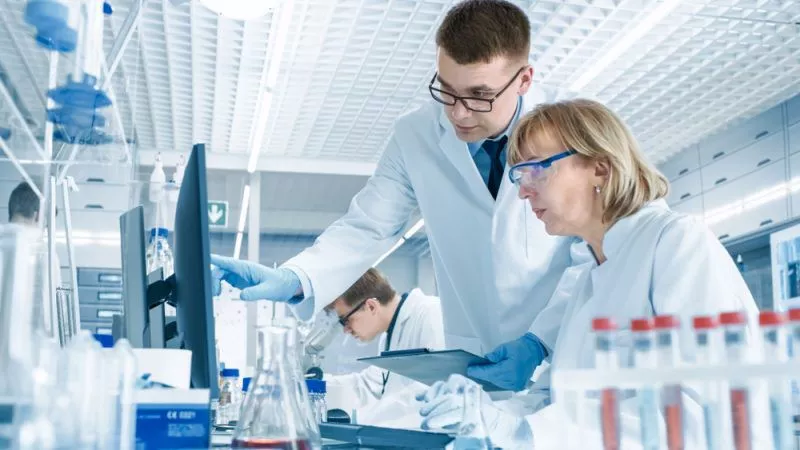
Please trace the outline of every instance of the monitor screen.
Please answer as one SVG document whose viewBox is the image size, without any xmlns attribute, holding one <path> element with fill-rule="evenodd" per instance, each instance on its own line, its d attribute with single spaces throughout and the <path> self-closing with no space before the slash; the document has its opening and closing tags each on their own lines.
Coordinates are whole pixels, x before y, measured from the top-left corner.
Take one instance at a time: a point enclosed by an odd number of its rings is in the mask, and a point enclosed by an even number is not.
<svg viewBox="0 0 800 450">
<path fill-rule="evenodd" d="M 208 388 L 212 399 L 218 398 L 218 380 L 215 348 L 213 308 L 211 290 L 210 252 L 208 218 L 205 148 L 204 144 L 198 144 L 193 147 L 180 188 L 175 218 L 174 251 L 175 289 L 174 298 L 176 300 L 178 331 L 182 347 L 192 351 L 191 383 L 192 388 Z"/>
<path fill-rule="evenodd" d="M 132 348 L 151 348 L 149 328 L 149 311 L 147 297 L 147 280 L 145 254 L 144 225 L 144 215 L 142 206 L 138 206 L 120 215 L 120 224 L 123 285 L 123 311 L 124 331 L 123 336 L 130 341 Z"/>
</svg>

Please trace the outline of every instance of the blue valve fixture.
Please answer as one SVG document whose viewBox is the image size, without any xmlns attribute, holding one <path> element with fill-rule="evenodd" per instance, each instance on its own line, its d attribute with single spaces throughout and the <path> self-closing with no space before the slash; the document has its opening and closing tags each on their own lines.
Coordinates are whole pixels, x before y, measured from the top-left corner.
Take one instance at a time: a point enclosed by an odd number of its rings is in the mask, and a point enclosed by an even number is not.
<svg viewBox="0 0 800 450">
<path fill-rule="evenodd" d="M 52 109 L 47 111 L 49 121 L 68 127 L 72 127 L 79 129 L 90 130 L 95 127 L 105 127 L 105 117 L 99 114 L 93 109 L 70 106 L 61 106 L 63 107 Z"/>
<path fill-rule="evenodd" d="M 94 146 L 110 144 L 114 142 L 114 137 L 98 129 L 77 129 L 73 127 L 60 127 L 53 133 L 53 140 L 60 141 L 69 144 L 74 144 Z"/>
<path fill-rule="evenodd" d="M 0 138 L 4 140 L 8 140 L 10 138 L 11 134 L 11 130 L 7 128 L 0 127 Z"/>
<path fill-rule="evenodd" d="M 36 38 L 37 43 L 49 50 L 67 53 L 74 51 L 77 43 L 77 31 L 69 27 L 68 22 L 69 10 L 67 6 L 55 0 L 29 0 L 25 9 L 24 18 L 26 22 L 37 29 Z"/>
<path fill-rule="evenodd" d="M 88 74 L 84 74 L 83 80 L 78 82 L 72 81 L 71 76 L 67 84 L 48 91 L 48 95 L 52 100 L 61 105 L 87 109 L 92 109 L 103 108 L 111 105 L 111 100 L 104 92 L 95 87 L 97 83 L 96 77 Z"/>
</svg>

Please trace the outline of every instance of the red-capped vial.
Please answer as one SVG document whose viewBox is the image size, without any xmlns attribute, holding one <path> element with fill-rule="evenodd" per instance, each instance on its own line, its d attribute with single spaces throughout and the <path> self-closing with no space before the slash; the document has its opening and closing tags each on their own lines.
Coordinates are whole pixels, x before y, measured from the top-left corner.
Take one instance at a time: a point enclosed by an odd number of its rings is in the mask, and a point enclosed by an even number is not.
<svg viewBox="0 0 800 450">
<path fill-rule="evenodd" d="M 716 382 L 706 381 L 699 384 L 700 395 L 704 402 L 702 414 L 708 449 L 724 449 L 723 441 L 725 419 L 723 411 L 723 396 Z M 719 365 L 722 359 L 722 338 L 717 318 L 713 316 L 695 316 L 692 321 L 695 340 L 695 360 L 697 365 L 711 366 Z"/>
<path fill-rule="evenodd" d="M 612 385 L 602 389 L 600 393 L 601 398 L 600 409 L 602 439 L 604 450 L 616 450 L 620 448 L 620 423 L 618 389 Z M 595 337 L 595 367 L 599 369 L 612 370 L 618 368 L 618 358 L 616 348 L 614 344 L 617 327 L 616 323 L 610 318 L 604 317 L 593 318 L 592 327 Z"/>
<path fill-rule="evenodd" d="M 681 386 L 677 384 L 662 386 L 662 404 L 666 427 L 667 449 L 672 450 L 684 449 L 682 394 Z M 680 325 L 678 317 L 671 315 L 658 315 L 654 319 L 656 342 L 657 360 L 659 367 L 669 368 L 678 365 L 680 357 L 680 348 L 678 340 L 678 332 Z"/>
<path fill-rule="evenodd" d="M 734 445 L 736 449 L 752 449 L 753 445 L 750 416 L 752 417 L 748 385 L 746 381 L 733 377 L 729 380 L 730 390 L 731 420 L 732 420 Z M 723 328 L 725 355 L 726 361 L 730 364 L 745 363 L 749 357 L 746 345 L 746 335 L 747 315 L 741 311 L 731 311 L 720 314 L 720 322 Z"/>
</svg>

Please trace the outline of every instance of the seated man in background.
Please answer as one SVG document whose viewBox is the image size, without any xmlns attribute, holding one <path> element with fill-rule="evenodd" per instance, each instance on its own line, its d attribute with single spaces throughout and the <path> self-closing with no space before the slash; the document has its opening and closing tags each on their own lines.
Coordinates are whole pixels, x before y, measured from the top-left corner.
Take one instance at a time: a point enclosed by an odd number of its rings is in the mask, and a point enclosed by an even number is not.
<svg viewBox="0 0 800 450">
<path fill-rule="evenodd" d="M 420 348 L 439 350 L 444 349 L 444 335 L 441 308 L 439 298 L 425 295 L 420 289 L 414 289 L 407 293 L 399 294 L 378 270 L 371 268 L 344 293 L 327 307 L 337 314 L 345 332 L 364 343 L 380 336 L 379 351 L 402 350 Z M 422 384 L 371 365 L 362 371 L 350 374 L 327 376 L 328 392 L 346 401 L 346 405 L 337 405 L 333 395 L 329 395 L 329 408 L 342 408 L 349 414 L 355 408 L 359 423 L 388 426 L 401 424 L 391 421 L 410 415 L 413 422 L 417 407 L 412 404 L 415 392 L 426 387 Z"/>
</svg>

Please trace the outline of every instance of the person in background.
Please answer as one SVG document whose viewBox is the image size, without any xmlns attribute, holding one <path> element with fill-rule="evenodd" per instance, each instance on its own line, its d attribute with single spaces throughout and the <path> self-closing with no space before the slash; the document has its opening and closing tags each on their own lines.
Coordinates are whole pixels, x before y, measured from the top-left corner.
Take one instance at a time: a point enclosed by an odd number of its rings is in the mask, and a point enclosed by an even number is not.
<svg viewBox="0 0 800 450">
<path fill-rule="evenodd" d="M 383 274 L 375 268 L 371 268 L 346 291 L 327 307 L 336 313 L 345 332 L 365 343 L 379 337 L 379 352 L 426 348 L 432 350 L 444 349 L 444 335 L 440 302 L 437 297 L 427 296 L 419 289 L 414 289 L 407 293 L 397 293 Z M 406 416 L 416 416 L 416 405 L 412 404 L 414 393 L 425 386 L 421 384 L 373 365 L 359 372 L 350 374 L 326 376 L 329 391 L 338 390 L 337 396 L 349 400 L 347 411 L 357 409 L 359 423 L 386 424 L 393 419 L 400 419 Z M 403 404 L 411 407 L 402 408 Z"/>
<path fill-rule="evenodd" d="M 431 100 L 398 118 L 373 175 L 353 199 L 347 213 L 327 228 L 312 246 L 276 269 L 249 262 L 213 255 L 210 262 L 219 269 L 212 288 L 219 293 L 222 279 L 241 290 L 241 300 L 266 299 L 291 303 L 301 317 L 308 318 L 327 304 L 318 302 L 337 297 L 398 242 L 420 212 L 428 238 L 442 307 L 447 347 L 483 354 L 506 341 L 518 339 L 517 344 L 486 355 L 491 360 L 500 364 L 482 373 L 500 387 L 519 389 L 526 385 L 527 361 L 543 357 L 544 349 L 540 342 L 523 335 L 548 301 L 564 269 L 572 263 L 567 240 L 550 235 L 516 194 L 513 184 L 507 179 L 506 146 L 519 117 L 542 102 L 563 98 L 565 94 L 533 84 L 534 69 L 529 63 L 531 26 L 525 11 L 507 0 L 465 0 L 454 5 L 446 14 L 436 33 L 436 70 L 427 85 Z"/>
<path fill-rule="evenodd" d="M 41 219 L 40 212 L 40 200 L 30 185 L 23 181 L 15 187 L 8 200 L 8 217 L 9 223 L 32 228 L 38 227 Z M 47 254 L 46 249 L 42 249 L 43 260 L 39 261 L 39 274 L 43 282 L 41 291 L 42 295 L 42 315 L 46 332 L 52 336 L 56 335 L 51 322 L 51 306 L 49 294 L 50 290 L 49 279 L 45 270 Z M 60 262 L 57 254 L 54 254 L 52 262 L 52 267 L 54 283 L 54 289 L 59 287 L 61 283 Z"/>
<path fill-rule="evenodd" d="M 692 317 L 703 315 L 717 316 L 726 311 L 743 311 L 752 318 L 758 314 L 753 297 L 729 254 L 701 219 L 670 210 L 664 198 L 668 191 L 668 180 L 647 162 L 635 139 L 619 117 L 600 103 L 587 100 L 574 100 L 541 105 L 525 116 L 511 137 L 509 176 L 549 234 L 576 238 L 574 247 L 588 247 L 595 260 L 567 268 L 546 309 L 534 320 L 530 333 L 545 345 L 552 372 L 561 368 L 586 369 L 594 367 L 594 347 L 591 330 L 592 318 L 608 317 L 626 329 L 634 318 L 674 315 L 681 321 L 680 352 L 685 361 L 693 361 Z M 599 433 L 598 430 L 570 429 L 563 398 L 523 418 L 509 413 L 487 399 L 484 413 L 496 445 L 513 446 L 506 440 L 513 437 L 533 439 L 531 448 L 552 448 L 567 433 Z M 421 396 L 423 428 L 455 427 L 461 422 L 462 404 L 458 392 L 475 382 L 455 374 L 446 382 L 438 382 Z M 685 395 L 687 448 L 698 448 L 702 443 L 702 420 L 690 413 L 700 411 L 696 401 Z M 620 407 L 624 420 L 638 420 L 637 399 L 625 397 Z M 619 340 L 620 354 L 628 355 L 630 341 Z M 537 380 L 536 387 L 547 387 L 547 372 Z M 598 434 L 585 437 L 587 443 L 601 444 Z M 623 428 L 638 434 L 629 437 L 638 438 L 639 425 Z M 748 329 L 751 342 L 755 342 L 754 330 Z"/>
</svg>

